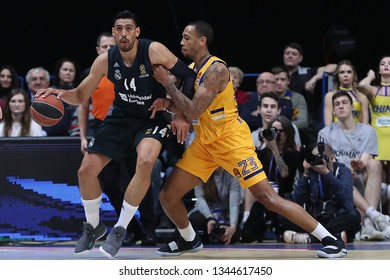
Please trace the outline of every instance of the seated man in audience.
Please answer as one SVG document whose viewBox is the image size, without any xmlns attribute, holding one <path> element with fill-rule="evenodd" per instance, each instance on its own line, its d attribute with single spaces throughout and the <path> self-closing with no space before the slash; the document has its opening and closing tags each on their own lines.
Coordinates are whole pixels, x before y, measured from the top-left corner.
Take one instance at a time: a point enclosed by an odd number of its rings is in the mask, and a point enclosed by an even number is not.
<svg viewBox="0 0 390 280">
<path fill-rule="evenodd" d="M 354 186 L 362 193 L 364 198 L 372 208 L 368 209 L 364 209 L 360 208 L 362 204 L 358 203 L 356 195 L 358 191 L 354 191 L 354 196 L 355 204 L 361 212 L 363 222 L 360 239 L 365 240 L 372 240 L 376 239 L 379 231 L 383 233 L 386 239 L 390 239 L 390 224 L 387 216 L 380 213 L 376 215 L 374 221 L 369 218 L 371 214 L 367 214 L 367 210 L 374 211 L 378 208 L 380 199 L 381 189 L 381 162 L 374 159 L 378 152 L 378 145 L 376 132 L 374 128 L 368 125 L 354 121 L 352 112 L 353 108 L 353 102 L 351 97 L 348 92 L 343 91 L 339 91 L 333 95 L 332 100 L 334 113 L 338 120 L 320 130 L 318 137 L 318 142 L 324 141 L 327 144 L 331 145 L 337 161 L 343 163 L 352 170 L 354 182 Z"/>
<path fill-rule="evenodd" d="M 309 124 L 308 117 L 308 110 L 306 101 L 303 95 L 297 92 L 289 90 L 290 75 L 287 69 L 283 66 L 276 66 L 271 69 L 271 71 L 274 75 L 276 80 L 275 92 L 277 93 L 279 97 L 284 99 L 291 100 L 293 107 L 293 115 L 291 121 L 300 129 L 308 128 Z"/>
</svg>

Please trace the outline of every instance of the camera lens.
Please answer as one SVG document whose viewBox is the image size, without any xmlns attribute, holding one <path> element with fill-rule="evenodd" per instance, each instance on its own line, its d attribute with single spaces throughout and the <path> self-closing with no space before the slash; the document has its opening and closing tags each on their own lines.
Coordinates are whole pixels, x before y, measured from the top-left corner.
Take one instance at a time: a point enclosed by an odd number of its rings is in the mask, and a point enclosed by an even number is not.
<svg viewBox="0 0 390 280">
<path fill-rule="evenodd" d="M 272 128 L 268 129 L 269 128 L 262 130 L 261 136 L 268 141 L 272 141 L 273 140 L 277 137 L 278 133 L 278 130 L 276 128 Z"/>
</svg>

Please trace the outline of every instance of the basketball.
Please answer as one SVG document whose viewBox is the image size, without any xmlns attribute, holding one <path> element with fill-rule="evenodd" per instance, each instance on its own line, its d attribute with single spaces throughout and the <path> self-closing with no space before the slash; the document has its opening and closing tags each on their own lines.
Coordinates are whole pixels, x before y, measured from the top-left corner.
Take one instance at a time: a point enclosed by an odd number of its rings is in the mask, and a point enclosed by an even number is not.
<svg viewBox="0 0 390 280">
<path fill-rule="evenodd" d="M 52 94 L 44 98 L 41 96 L 34 98 L 30 107 L 31 118 L 32 117 L 34 121 L 43 126 L 52 126 L 58 123 L 62 118 L 64 114 L 64 106 L 61 100 L 56 97 L 56 96 Z"/>
</svg>

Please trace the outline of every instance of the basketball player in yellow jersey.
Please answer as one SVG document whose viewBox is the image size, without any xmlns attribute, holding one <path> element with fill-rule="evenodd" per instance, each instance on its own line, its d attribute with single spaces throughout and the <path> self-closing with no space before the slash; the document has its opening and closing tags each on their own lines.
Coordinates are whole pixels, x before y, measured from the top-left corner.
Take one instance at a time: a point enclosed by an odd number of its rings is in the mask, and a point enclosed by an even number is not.
<svg viewBox="0 0 390 280">
<path fill-rule="evenodd" d="M 169 78 L 167 70 L 160 66 L 154 66 L 154 76 L 165 88 L 171 99 L 157 99 L 150 108 L 152 115 L 159 110 L 181 111 L 192 122 L 196 133 L 196 137 L 184 153 L 166 182 L 160 194 L 161 203 L 168 216 L 175 224 L 180 234 L 179 238 L 160 248 L 157 253 L 166 256 L 176 256 L 186 252 L 197 252 L 203 248 L 200 238 L 196 234 L 189 221 L 186 208 L 182 201 L 182 197 L 196 186 L 201 179 L 205 183 L 217 166 L 221 166 L 236 177 L 240 181 L 242 188 L 248 188 L 255 198 L 270 210 L 281 214 L 321 240 L 324 247 L 316 253 L 319 257 L 334 258 L 345 256 L 347 252 L 343 241 L 333 236 L 300 206 L 279 196 L 270 185 L 264 172 L 262 165 L 256 155 L 249 127 L 238 115 L 234 98 L 234 91 L 227 64 L 220 59 L 210 55 L 208 47 L 214 38 L 213 30 L 207 22 L 197 21 L 187 25 L 182 33 L 181 48 L 183 55 L 194 61 L 192 67 L 197 73 L 197 78 L 195 84 L 196 93 L 192 99 L 185 97 Z"/>
<path fill-rule="evenodd" d="M 390 136 L 390 56 L 383 56 L 379 62 L 378 73 L 379 80 L 375 86 L 376 75 L 373 70 L 369 70 L 366 77 L 359 83 L 359 89 L 366 95 L 370 102 L 371 106 L 371 124 L 376 130 L 378 141 L 378 156 L 375 158 L 382 161 L 383 169 L 382 181 L 390 185 L 390 147 L 387 143 Z"/>
<path fill-rule="evenodd" d="M 353 117 L 356 122 L 360 122 L 365 124 L 369 124 L 369 103 L 368 99 L 362 92 L 358 91 L 358 81 L 356 68 L 353 65 L 349 60 L 341 60 L 338 64 L 333 74 L 333 86 L 334 90 L 327 92 L 325 96 L 324 103 L 324 124 L 325 126 L 329 125 L 333 122 L 337 122 L 337 119 L 334 115 L 332 98 L 335 93 L 339 91 L 343 91 L 348 92 L 351 97 L 353 101 Z"/>
</svg>

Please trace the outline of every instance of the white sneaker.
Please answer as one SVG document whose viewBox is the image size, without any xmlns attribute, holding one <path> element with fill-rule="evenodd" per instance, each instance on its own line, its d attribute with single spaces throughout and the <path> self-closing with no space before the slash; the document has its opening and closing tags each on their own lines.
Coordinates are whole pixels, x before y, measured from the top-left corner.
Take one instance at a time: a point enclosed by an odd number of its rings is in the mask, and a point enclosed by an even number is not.
<svg viewBox="0 0 390 280">
<path fill-rule="evenodd" d="M 389 221 L 390 217 L 387 215 L 379 214 L 374 221 L 374 222 L 376 229 L 380 231 L 384 234 L 386 239 L 390 239 L 390 223 Z"/>
<path fill-rule="evenodd" d="M 382 200 L 388 198 L 386 199 L 390 199 L 390 183 L 388 186 L 386 183 L 382 183 L 381 188 L 381 196 Z"/>
<path fill-rule="evenodd" d="M 372 223 L 371 222 L 364 225 L 363 224 L 360 234 L 360 240 L 367 241 L 382 241 L 386 239 L 384 233 L 375 229 Z"/>
<path fill-rule="evenodd" d="M 288 230 L 284 232 L 283 237 L 283 238 L 286 243 L 293 244 L 306 244 L 311 243 L 311 241 L 310 236 L 306 233 L 298 233 L 294 231 Z"/>
</svg>

